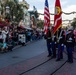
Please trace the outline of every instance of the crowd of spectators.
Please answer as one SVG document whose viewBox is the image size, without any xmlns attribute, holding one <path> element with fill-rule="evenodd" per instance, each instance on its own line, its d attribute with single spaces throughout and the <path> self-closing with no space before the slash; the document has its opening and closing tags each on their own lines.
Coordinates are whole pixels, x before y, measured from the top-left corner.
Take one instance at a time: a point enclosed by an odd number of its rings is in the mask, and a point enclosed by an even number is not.
<svg viewBox="0 0 76 75">
<path fill-rule="evenodd" d="M 44 32 L 30 29 L 28 29 L 17 27 L 16 28 L 10 27 L 3 27 L 1 28 L 0 29 L 0 53 L 4 53 L 10 51 L 12 51 L 13 48 L 18 45 L 26 45 L 27 42 L 29 42 L 41 39 L 43 37 L 43 33 Z"/>
</svg>

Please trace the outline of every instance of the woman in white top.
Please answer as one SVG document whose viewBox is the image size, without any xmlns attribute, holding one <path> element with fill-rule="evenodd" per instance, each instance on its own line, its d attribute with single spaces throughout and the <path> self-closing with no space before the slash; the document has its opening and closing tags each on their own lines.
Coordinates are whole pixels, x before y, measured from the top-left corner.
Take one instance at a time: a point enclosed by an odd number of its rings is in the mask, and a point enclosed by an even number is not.
<svg viewBox="0 0 76 75">
<path fill-rule="evenodd" d="M 3 42 L 6 42 L 6 38 L 8 33 L 9 32 L 4 29 L 6 28 L 3 28 L 2 32 Z"/>
</svg>

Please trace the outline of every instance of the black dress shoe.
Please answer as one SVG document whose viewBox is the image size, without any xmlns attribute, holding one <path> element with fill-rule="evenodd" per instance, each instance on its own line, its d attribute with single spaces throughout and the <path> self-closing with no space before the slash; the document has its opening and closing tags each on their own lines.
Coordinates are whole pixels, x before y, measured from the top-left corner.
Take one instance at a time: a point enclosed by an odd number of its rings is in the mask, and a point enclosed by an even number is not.
<svg viewBox="0 0 76 75">
<path fill-rule="evenodd" d="M 51 58 L 56 58 L 56 56 L 52 56 Z"/>
<path fill-rule="evenodd" d="M 60 61 L 60 59 L 56 59 L 56 61 Z"/>
<path fill-rule="evenodd" d="M 70 61 L 70 63 L 73 63 L 73 61 Z"/>
<path fill-rule="evenodd" d="M 67 60 L 67 62 L 70 62 L 70 60 Z"/>
<path fill-rule="evenodd" d="M 51 55 L 46 56 L 49 57 L 51 57 Z"/>
<path fill-rule="evenodd" d="M 73 61 L 67 60 L 68 63 L 73 63 Z"/>
<path fill-rule="evenodd" d="M 63 59 L 63 57 L 62 57 L 59 59 Z"/>
</svg>

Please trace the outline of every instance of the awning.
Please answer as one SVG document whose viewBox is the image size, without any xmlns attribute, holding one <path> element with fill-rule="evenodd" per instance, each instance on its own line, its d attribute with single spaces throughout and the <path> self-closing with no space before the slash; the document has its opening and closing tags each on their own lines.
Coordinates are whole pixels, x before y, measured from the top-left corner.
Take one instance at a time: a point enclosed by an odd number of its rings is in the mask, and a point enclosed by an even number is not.
<svg viewBox="0 0 76 75">
<path fill-rule="evenodd" d="M 8 26 L 4 23 L 2 22 L 0 22 L 0 23 L 0 27 Z"/>
</svg>

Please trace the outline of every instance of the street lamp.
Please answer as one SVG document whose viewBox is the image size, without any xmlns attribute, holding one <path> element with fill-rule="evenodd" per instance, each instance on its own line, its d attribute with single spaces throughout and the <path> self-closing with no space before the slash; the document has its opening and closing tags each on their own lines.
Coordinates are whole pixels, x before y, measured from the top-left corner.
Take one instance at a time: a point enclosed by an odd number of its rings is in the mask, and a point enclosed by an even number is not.
<svg viewBox="0 0 76 75">
<path fill-rule="evenodd" d="M 6 15 L 6 19 L 9 19 L 7 20 L 12 21 L 11 18 L 10 7 L 7 5 L 5 9 L 6 9 L 6 13 L 5 11 Z"/>
<path fill-rule="evenodd" d="M 1 14 L 2 8 L 0 4 L 0 16 Z"/>
<path fill-rule="evenodd" d="M 9 14 L 10 12 L 10 7 L 8 6 L 6 6 L 6 13 Z"/>
<path fill-rule="evenodd" d="M 0 16 L 1 14 L 2 8 L 1 4 L 1 0 L 0 1 Z"/>
</svg>

